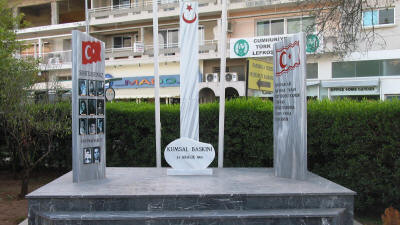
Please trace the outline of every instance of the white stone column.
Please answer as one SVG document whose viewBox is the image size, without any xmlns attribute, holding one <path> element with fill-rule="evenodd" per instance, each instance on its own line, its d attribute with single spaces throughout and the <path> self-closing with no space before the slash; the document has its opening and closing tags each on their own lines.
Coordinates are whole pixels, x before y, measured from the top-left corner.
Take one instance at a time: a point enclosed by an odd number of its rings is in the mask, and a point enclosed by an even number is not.
<svg viewBox="0 0 400 225">
<path fill-rule="evenodd" d="M 51 1 L 51 23 L 52 25 L 59 24 L 59 6 L 57 1 L 53 1 L 52 3 Z"/>
<path fill-rule="evenodd" d="M 145 31 L 144 27 L 141 27 L 140 30 L 140 43 L 141 41 L 144 45 L 144 35 Z"/>
</svg>

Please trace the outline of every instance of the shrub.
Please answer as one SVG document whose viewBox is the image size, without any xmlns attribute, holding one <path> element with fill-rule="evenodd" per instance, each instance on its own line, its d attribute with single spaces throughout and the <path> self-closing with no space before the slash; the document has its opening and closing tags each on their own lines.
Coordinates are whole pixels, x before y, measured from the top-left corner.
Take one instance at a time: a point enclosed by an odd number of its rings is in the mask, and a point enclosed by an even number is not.
<svg viewBox="0 0 400 225">
<path fill-rule="evenodd" d="M 355 204 L 358 211 L 382 213 L 384 209 L 390 205 L 400 209 L 400 101 L 360 101 L 342 100 L 338 101 L 308 101 L 308 166 L 309 170 L 357 192 Z M 256 99 L 237 99 L 226 102 L 225 135 L 225 148 L 224 167 L 273 167 L 273 102 Z M 117 103 L 107 103 L 107 166 L 140 167 L 155 167 L 155 140 L 154 105 L 147 103 L 136 104 L 136 103 L 119 102 Z M 218 125 L 219 107 L 218 103 L 200 104 L 200 141 L 212 144 L 218 152 Z M 179 137 L 179 105 L 161 105 L 162 152 L 166 145 Z M 54 167 L 64 169 L 71 169 L 71 136 L 67 138 L 57 139 L 57 148 L 41 167 Z M 62 110 L 70 111 L 70 105 L 62 105 Z M 216 166 L 218 161 L 216 156 L 212 166 Z M 70 124 L 64 128 L 71 130 Z M 163 167 L 168 165 L 163 159 Z"/>
</svg>

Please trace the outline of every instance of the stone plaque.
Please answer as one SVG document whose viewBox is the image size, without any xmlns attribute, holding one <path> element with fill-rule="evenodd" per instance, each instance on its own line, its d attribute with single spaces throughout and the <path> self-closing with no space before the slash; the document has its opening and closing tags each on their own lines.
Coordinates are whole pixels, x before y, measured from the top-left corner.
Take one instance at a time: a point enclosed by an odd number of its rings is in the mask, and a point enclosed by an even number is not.
<svg viewBox="0 0 400 225">
<path fill-rule="evenodd" d="M 274 170 L 276 176 L 302 180 L 306 179 L 307 173 L 307 119 L 306 88 L 306 64 L 305 37 L 304 33 L 300 33 L 274 44 L 274 138 Z"/>
<path fill-rule="evenodd" d="M 166 147 L 164 152 L 164 156 L 167 162 L 173 169 L 168 169 L 168 175 L 207 175 L 212 174 L 212 170 L 207 168 L 212 162 L 215 156 L 215 151 L 212 145 L 210 144 L 199 142 L 189 138 L 182 137 L 172 142 Z"/>
<path fill-rule="evenodd" d="M 104 87 L 105 81 L 104 76 L 105 64 L 104 43 L 90 36 L 78 31 L 72 31 L 72 48 L 73 52 L 72 61 L 72 135 L 73 147 L 73 182 L 78 182 L 105 178 L 106 153 L 105 136 L 106 121 L 105 112 L 105 100 Z"/>
</svg>

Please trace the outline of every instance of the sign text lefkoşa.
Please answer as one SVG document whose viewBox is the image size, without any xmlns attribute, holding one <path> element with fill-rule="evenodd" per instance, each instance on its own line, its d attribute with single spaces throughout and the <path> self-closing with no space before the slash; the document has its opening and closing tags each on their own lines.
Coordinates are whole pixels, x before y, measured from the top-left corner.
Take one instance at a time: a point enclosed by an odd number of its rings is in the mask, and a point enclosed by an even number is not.
<svg viewBox="0 0 400 225">
<path fill-rule="evenodd" d="M 306 93 L 306 64 L 305 37 L 304 33 L 301 33 L 274 44 L 274 139 L 274 165 L 275 175 L 281 177 L 304 180 L 307 175 L 307 116 Z"/>
<path fill-rule="evenodd" d="M 106 162 L 105 135 L 106 124 L 105 109 L 105 99 L 104 88 L 105 82 L 104 78 L 105 64 L 104 43 L 90 36 L 78 31 L 73 31 L 72 36 L 73 61 L 72 72 L 73 81 L 72 106 L 73 164 L 73 182 L 101 179 L 105 178 L 105 168 Z"/>
</svg>

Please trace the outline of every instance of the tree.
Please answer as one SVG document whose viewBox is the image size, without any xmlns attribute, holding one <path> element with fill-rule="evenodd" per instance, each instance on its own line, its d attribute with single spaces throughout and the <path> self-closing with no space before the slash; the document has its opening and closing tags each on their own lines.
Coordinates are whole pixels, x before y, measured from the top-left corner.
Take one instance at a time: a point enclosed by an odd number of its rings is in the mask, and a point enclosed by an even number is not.
<svg viewBox="0 0 400 225">
<path fill-rule="evenodd" d="M 298 5 L 303 13 L 313 16 L 316 18 L 315 26 L 317 27 L 318 36 L 324 37 L 324 42 L 326 47 L 326 51 L 335 53 L 342 56 L 355 51 L 365 51 L 369 49 L 373 46 L 385 47 L 386 43 L 384 38 L 377 31 L 374 24 L 367 28 L 363 27 L 363 12 L 375 10 L 378 8 L 386 8 L 393 7 L 398 0 L 299 0 Z M 371 13 L 372 19 L 375 14 Z"/>
<path fill-rule="evenodd" d="M 40 105 L 36 104 L 33 98 L 33 86 L 41 79 L 38 75 L 38 61 L 32 58 L 24 58 L 18 57 L 18 53 L 24 48 L 24 43 L 18 41 L 14 28 L 21 25 L 21 15 L 14 16 L 12 9 L 8 7 L 6 0 L 0 0 L 0 107 L 0 111 L 2 115 L 3 126 L 9 148 L 14 150 L 10 154 L 14 159 L 23 169 L 21 179 L 22 180 L 21 191 L 19 197 L 23 198 L 28 192 L 29 179 L 32 171 L 41 162 L 46 158 L 55 147 L 55 139 L 60 135 L 68 135 L 64 128 L 70 120 L 68 115 L 62 115 L 65 110 L 61 110 L 56 106 L 51 106 L 46 103 Z M 52 87 L 57 88 L 53 84 Z"/>
</svg>

